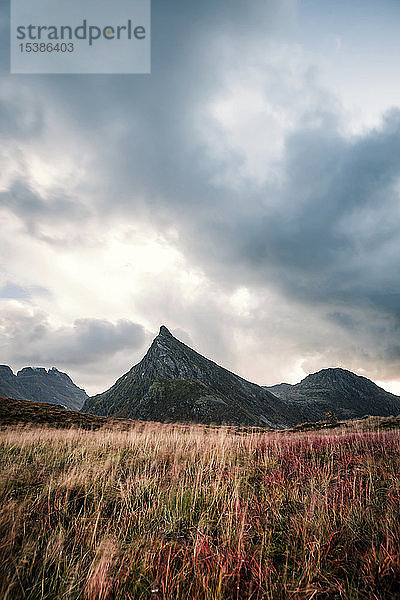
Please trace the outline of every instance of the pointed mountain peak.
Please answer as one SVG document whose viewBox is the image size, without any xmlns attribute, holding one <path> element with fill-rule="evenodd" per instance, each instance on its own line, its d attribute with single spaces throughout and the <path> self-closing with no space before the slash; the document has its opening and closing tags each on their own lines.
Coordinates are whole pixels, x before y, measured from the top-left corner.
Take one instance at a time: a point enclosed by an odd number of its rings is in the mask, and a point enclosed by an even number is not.
<svg viewBox="0 0 400 600">
<path fill-rule="evenodd" d="M 168 330 L 166 326 L 162 325 L 161 325 L 159 333 L 160 336 L 164 336 L 173 337 L 169 330 Z"/>
<path fill-rule="evenodd" d="M 96 414 L 124 416 L 134 419 L 179 422 L 192 422 L 242 424 L 269 426 L 274 423 L 285 424 L 285 418 L 291 418 L 291 407 L 287 408 L 279 399 L 260 387 L 245 380 L 203 356 L 173 336 L 165 326 L 161 326 L 160 330 L 143 359 L 128 372 L 120 377 L 110 389 L 89 399 L 84 406 L 83 411 Z M 283 417 L 279 411 L 282 404 Z"/>
</svg>

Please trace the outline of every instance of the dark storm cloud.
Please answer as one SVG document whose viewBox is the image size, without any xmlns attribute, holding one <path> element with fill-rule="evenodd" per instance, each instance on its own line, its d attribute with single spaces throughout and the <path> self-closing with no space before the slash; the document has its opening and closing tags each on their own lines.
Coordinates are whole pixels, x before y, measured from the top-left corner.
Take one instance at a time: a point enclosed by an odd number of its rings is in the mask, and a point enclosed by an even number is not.
<svg viewBox="0 0 400 600">
<path fill-rule="evenodd" d="M 14 363 L 31 365 L 44 364 L 48 365 L 55 364 L 68 366 L 92 364 L 100 359 L 108 358 L 123 351 L 131 352 L 144 346 L 146 336 L 144 328 L 140 325 L 127 320 L 121 320 L 115 323 L 101 319 L 77 319 L 72 326 L 56 328 L 52 327 L 45 316 L 39 313 L 27 314 L 6 305 L 2 309 L 0 321 L 4 332 L 3 352 L 7 352 L 10 362 Z"/>
<path fill-rule="evenodd" d="M 398 295 L 400 291 L 397 252 L 400 246 L 400 187 L 400 111 L 389 114 L 382 128 L 351 143 L 337 136 L 326 137 L 316 132 L 298 133 L 287 141 L 286 182 L 274 208 L 258 212 L 256 219 L 252 214 L 239 225 L 242 235 L 233 235 L 230 244 L 239 249 L 239 259 L 244 260 L 262 277 L 264 267 L 288 291 L 302 300 L 321 301 L 333 300 L 372 304 L 397 316 L 399 312 Z M 235 237 L 240 242 L 235 245 Z"/>
<path fill-rule="evenodd" d="M 100 356 L 105 355 L 111 355 L 122 350 L 136 349 L 143 345 L 145 338 L 145 333 L 142 326 L 131 322 L 127 320 L 121 320 L 114 324 L 106 320 L 94 319 L 82 319 L 75 321 L 73 331 L 60 332 L 60 349 L 61 355 L 67 348 L 67 352 L 64 362 L 67 361 L 68 347 L 74 351 L 78 350 L 80 356 L 77 364 L 86 361 L 91 362 Z"/>
<path fill-rule="evenodd" d="M 187 3 L 175 2 L 165 3 L 154 1 L 152 5 L 152 76 L 118 77 L 103 76 L 81 77 L 27 77 L 15 83 L 19 88 L 29 85 L 32 106 L 47 106 L 49 110 L 42 127 L 44 136 L 51 125 L 52 112 L 71 129 L 90 141 L 96 151 L 92 167 L 99 180 L 101 192 L 96 200 L 107 208 L 120 206 L 147 209 L 149 205 L 158 205 L 160 198 L 190 206 L 197 202 L 202 180 L 211 166 L 201 160 L 202 148 L 193 137 L 193 125 L 197 111 L 201 109 L 224 77 L 227 59 L 217 41 L 226 38 L 229 44 L 246 44 L 246 40 L 263 36 L 272 37 L 279 31 L 291 10 L 292 2 L 271 1 L 255 3 L 251 12 L 241 0 L 224 0 L 220 2 Z M 141 194 L 146 194 L 145 202 L 140 202 Z M 110 178 L 108 171 L 114 172 L 114 177 Z"/>
</svg>

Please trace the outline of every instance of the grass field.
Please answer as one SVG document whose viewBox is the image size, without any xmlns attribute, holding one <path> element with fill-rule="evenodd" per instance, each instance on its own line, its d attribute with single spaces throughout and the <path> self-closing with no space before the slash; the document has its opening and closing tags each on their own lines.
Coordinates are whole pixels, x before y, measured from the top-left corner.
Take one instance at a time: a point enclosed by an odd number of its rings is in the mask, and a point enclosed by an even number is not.
<svg viewBox="0 0 400 600">
<path fill-rule="evenodd" d="M 323 432 L 267 433 L 187 426 L 137 423 L 130 431 L 35 428 L 4 428 L 0 433 L 1 500 L 0 531 L 0 598 L 5 599 L 85 599 L 89 600 L 178 599 L 370 599 L 400 598 L 400 430 L 367 432 L 336 429 Z"/>
</svg>

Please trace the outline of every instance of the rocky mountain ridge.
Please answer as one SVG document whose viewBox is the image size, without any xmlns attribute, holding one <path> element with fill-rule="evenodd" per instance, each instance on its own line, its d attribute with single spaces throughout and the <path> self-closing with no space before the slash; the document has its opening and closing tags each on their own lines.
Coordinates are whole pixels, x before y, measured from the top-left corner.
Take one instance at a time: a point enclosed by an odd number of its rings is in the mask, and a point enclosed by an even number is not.
<svg viewBox="0 0 400 600">
<path fill-rule="evenodd" d="M 48 370 L 40 367 L 25 367 L 19 371 L 15 375 L 10 367 L 6 365 L 0 365 L 0 395 L 6 397 L 17 399 L 39 402 L 45 402 L 53 404 L 60 405 L 72 410 L 79 410 L 88 396 L 84 390 L 75 385 L 69 376 L 65 373 L 59 371 L 54 367 Z"/>
<path fill-rule="evenodd" d="M 400 397 L 386 391 L 370 380 L 341 368 L 328 368 L 309 375 L 295 385 L 285 383 L 272 386 L 264 386 L 267 390 L 289 403 L 298 407 L 307 421 L 314 421 L 331 412 L 337 419 L 352 419 L 362 417 L 366 415 L 377 416 L 388 416 L 400 414 Z"/>
</svg>

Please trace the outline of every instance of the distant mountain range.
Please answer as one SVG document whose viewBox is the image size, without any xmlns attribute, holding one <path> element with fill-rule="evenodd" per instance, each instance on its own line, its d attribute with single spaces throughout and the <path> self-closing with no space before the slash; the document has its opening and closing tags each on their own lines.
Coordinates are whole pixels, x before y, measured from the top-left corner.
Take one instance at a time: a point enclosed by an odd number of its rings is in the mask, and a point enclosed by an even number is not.
<svg viewBox="0 0 400 600">
<path fill-rule="evenodd" d="M 59 405 L 71 410 L 101 416 L 165 422 L 194 422 L 208 424 L 246 425 L 279 428 L 291 427 L 301 423 L 322 421 L 327 418 L 340 420 L 355 419 L 368 415 L 385 417 L 400 414 L 400 397 L 387 392 L 368 379 L 340 368 L 328 368 L 307 376 L 300 383 L 293 385 L 287 383 L 271 386 L 259 386 L 246 380 L 211 361 L 175 338 L 163 325 L 143 359 L 125 374 L 107 391 L 89 398 L 84 390 L 76 386 L 68 375 L 59 371 L 54 367 L 50 369 L 26 367 L 14 374 L 8 365 L 0 365 L 0 397 Z"/>
<path fill-rule="evenodd" d="M 48 370 L 42 368 L 30 367 L 26 367 L 21 370 L 15 375 L 9 366 L 4 365 L 0 365 L 0 396 L 16 399 L 28 400 L 38 402 L 43 402 L 60 405 L 72 410 L 79 410 L 88 396 L 84 390 L 76 386 L 68 375 L 59 371 L 54 367 Z"/>
<path fill-rule="evenodd" d="M 297 385 L 284 384 L 268 387 L 262 387 L 247 381 L 204 357 L 172 336 L 166 327 L 162 326 L 144 358 L 105 392 L 89 398 L 85 402 L 81 411 L 98 415 L 145 420 L 190 422 L 279 427 L 287 427 L 308 421 L 313 422 L 324 420 L 329 412 L 331 418 L 348 419 L 371 415 L 387 416 L 400 414 L 400 397 L 390 394 L 369 380 L 342 369 L 327 369 L 309 376 Z"/>
</svg>

